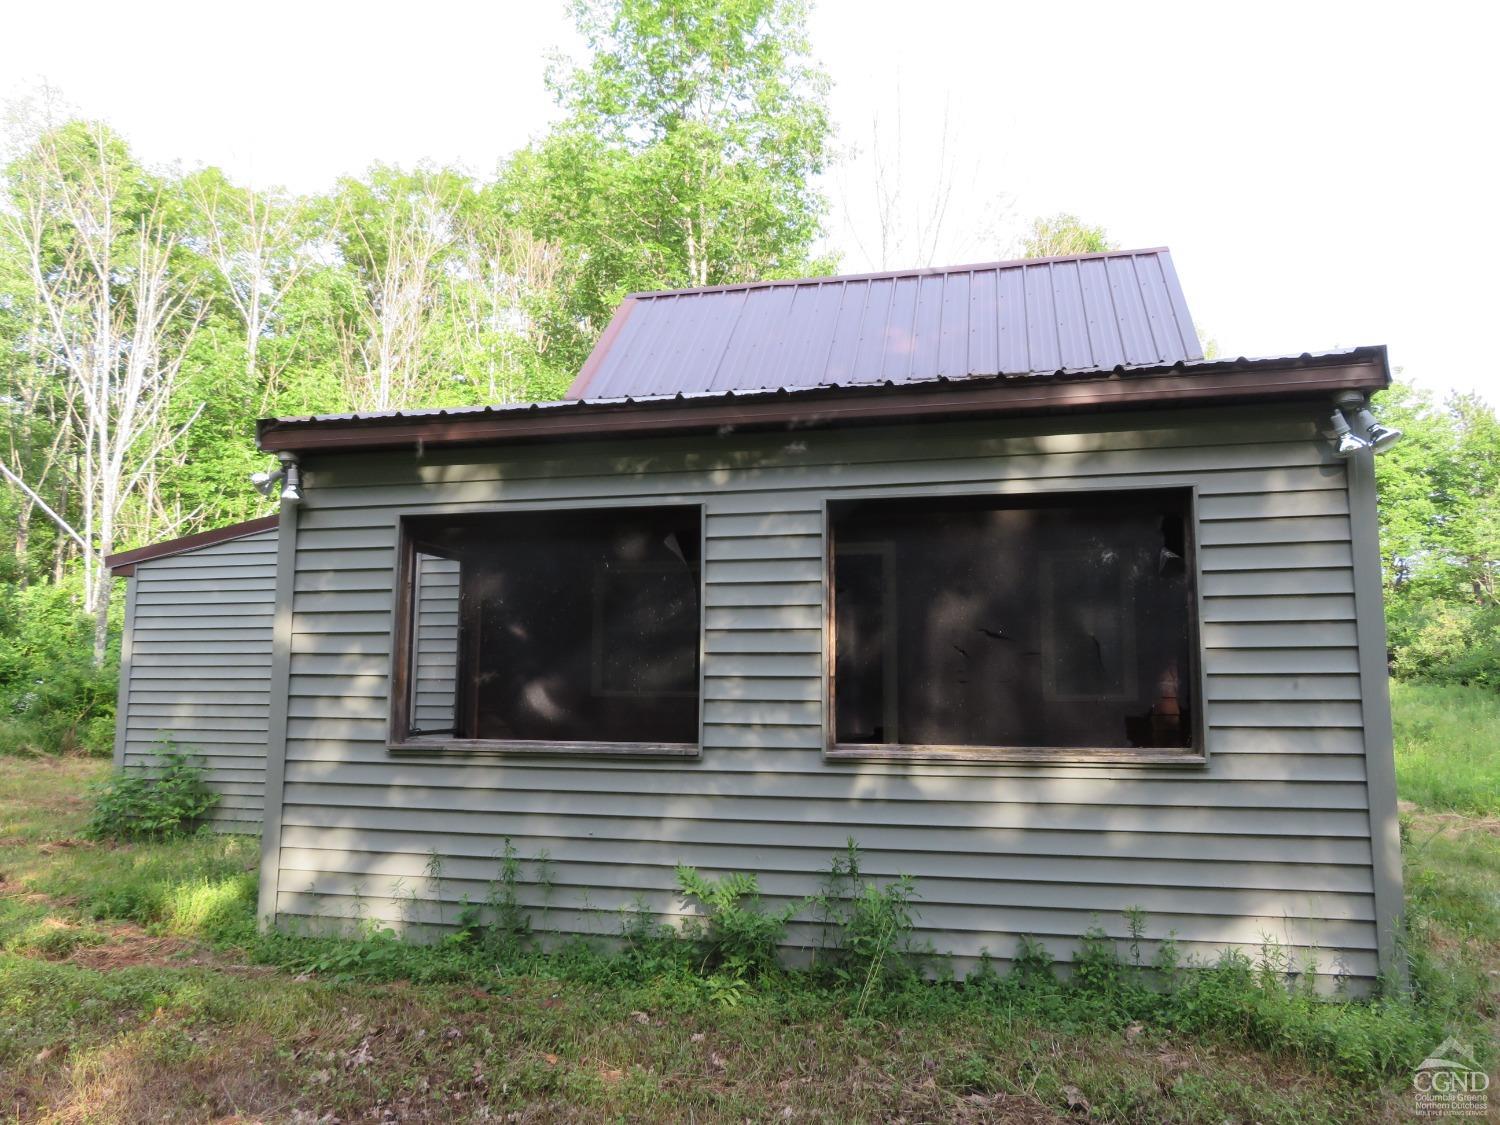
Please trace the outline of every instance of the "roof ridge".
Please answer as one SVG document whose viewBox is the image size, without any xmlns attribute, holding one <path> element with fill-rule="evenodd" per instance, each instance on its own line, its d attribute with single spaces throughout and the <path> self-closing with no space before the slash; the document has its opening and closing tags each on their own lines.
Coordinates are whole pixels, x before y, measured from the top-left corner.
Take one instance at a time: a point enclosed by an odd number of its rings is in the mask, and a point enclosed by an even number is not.
<svg viewBox="0 0 1500 1125">
<path fill-rule="evenodd" d="M 1035 265 L 1148 255 L 1170 255 L 1169 246 L 1156 246 L 1034 258 L 1024 258 L 936 267 L 916 267 L 861 273 L 823 275 L 778 279 L 774 278 L 706 286 L 636 291 L 627 294 L 623 300 L 642 300 L 673 296 L 826 283 L 894 279 L 954 274 Z"/>
</svg>

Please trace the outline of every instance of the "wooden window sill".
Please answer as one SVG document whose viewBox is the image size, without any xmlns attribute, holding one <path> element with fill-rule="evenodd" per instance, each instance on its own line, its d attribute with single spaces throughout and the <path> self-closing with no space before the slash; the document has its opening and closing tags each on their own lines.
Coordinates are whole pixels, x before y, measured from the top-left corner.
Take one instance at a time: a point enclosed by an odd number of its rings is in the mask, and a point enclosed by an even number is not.
<svg viewBox="0 0 1500 1125">
<path fill-rule="evenodd" d="M 1064 747 L 1053 748 L 876 744 L 833 744 L 825 749 L 825 758 L 835 761 L 855 761 L 987 763 L 1002 762 L 1059 765 L 1205 766 L 1207 761 L 1206 755 L 1199 751 L 1176 748 L 1086 748 Z"/>
<path fill-rule="evenodd" d="M 538 756 L 574 758 L 585 757 L 663 758 L 684 759 L 699 758 L 702 748 L 696 743 L 585 742 L 475 739 L 464 739 L 443 735 L 417 736 L 403 741 L 387 743 L 389 752 L 404 754 L 439 754 L 448 753 L 481 756 Z"/>
</svg>

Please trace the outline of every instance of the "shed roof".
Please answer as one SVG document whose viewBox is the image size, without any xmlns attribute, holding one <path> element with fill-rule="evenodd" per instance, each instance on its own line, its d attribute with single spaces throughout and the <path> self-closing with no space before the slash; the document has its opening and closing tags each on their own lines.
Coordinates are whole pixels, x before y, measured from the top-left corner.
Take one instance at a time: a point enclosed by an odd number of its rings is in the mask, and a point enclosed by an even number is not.
<svg viewBox="0 0 1500 1125">
<path fill-rule="evenodd" d="M 279 515 L 272 515 L 208 530 L 109 555 L 103 561 L 113 577 L 127 577 L 133 574 L 136 565 L 151 560 L 180 554 L 277 528 L 279 523 Z"/>
<path fill-rule="evenodd" d="M 1168 249 L 1161 248 L 837 277 L 785 280 L 633 294 L 625 299 L 567 393 L 569 400 L 916 382 L 984 375 L 1044 374 L 1165 365 L 1204 358 Z"/>
</svg>

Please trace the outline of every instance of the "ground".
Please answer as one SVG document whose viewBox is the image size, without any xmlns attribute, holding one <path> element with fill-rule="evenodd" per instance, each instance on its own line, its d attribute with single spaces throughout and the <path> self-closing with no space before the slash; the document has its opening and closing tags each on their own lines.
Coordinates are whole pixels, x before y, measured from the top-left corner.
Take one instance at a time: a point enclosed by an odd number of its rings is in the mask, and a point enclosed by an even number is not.
<svg viewBox="0 0 1500 1125">
<path fill-rule="evenodd" d="M 444 1122 L 457 1120 L 1188 1121 L 1400 1121 L 1410 1117 L 1410 1083 L 1397 1073 L 1378 1080 L 1350 1077 L 1291 1051 L 1249 1050 L 1221 1037 L 1180 1035 L 1158 1026 L 1085 1027 L 970 1004 L 870 1019 L 838 996 L 795 991 L 726 1005 L 660 982 L 593 984 L 535 973 L 478 980 L 346 980 L 326 950 L 303 967 L 260 963 L 249 922 L 258 853 L 254 840 L 207 836 L 157 844 L 103 844 L 82 840 L 87 782 L 108 771 L 105 763 L 81 758 L 0 758 L 0 1115 L 26 1121 Z M 1500 809 L 1491 802 L 1500 768 L 1500 700 L 1475 695 L 1451 710 L 1471 728 L 1450 777 L 1442 775 L 1442 695 L 1397 693 L 1404 729 L 1402 788 L 1446 807 L 1403 806 L 1409 909 L 1430 973 L 1462 994 L 1470 1033 L 1493 1035 L 1500 962 Z"/>
</svg>

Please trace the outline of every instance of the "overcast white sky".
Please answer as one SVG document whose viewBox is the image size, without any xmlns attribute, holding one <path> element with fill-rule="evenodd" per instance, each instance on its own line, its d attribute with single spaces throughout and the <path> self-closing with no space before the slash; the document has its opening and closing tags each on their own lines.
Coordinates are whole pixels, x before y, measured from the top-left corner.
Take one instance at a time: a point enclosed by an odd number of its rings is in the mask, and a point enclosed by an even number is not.
<svg viewBox="0 0 1500 1125">
<path fill-rule="evenodd" d="M 948 264 L 1004 257 L 1022 220 L 1066 209 L 1105 226 L 1124 247 L 1170 245 L 1197 325 L 1229 354 L 1269 355 L 1383 342 L 1408 377 L 1437 388 L 1476 389 L 1500 404 L 1500 368 L 1491 346 L 1500 298 L 1500 217 L 1496 216 L 1500 90 L 1493 54 L 1500 18 L 1490 3 L 1261 3 L 1257 5 L 826 0 L 813 13 L 814 52 L 834 78 L 833 111 L 850 158 L 827 179 L 833 210 L 828 237 L 848 272 L 877 266 L 872 151 L 899 170 L 907 234 L 892 265 Z M 30 0 L 8 12 L 0 59 L 0 95 L 14 95 L 42 76 L 85 111 L 110 120 L 148 161 L 220 165 L 241 181 L 316 191 L 374 161 L 455 163 L 480 174 L 545 127 L 553 108 L 541 81 L 548 53 L 576 49 L 563 0 L 520 3 L 260 0 L 253 4 Z M 914 234 L 946 180 L 952 193 L 937 247 L 919 252 Z"/>
</svg>

